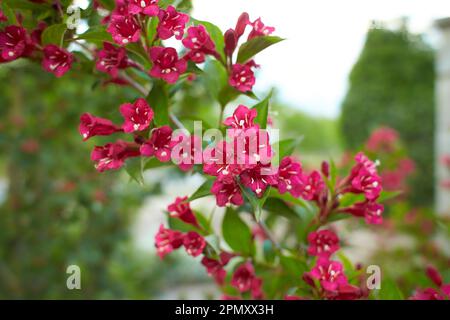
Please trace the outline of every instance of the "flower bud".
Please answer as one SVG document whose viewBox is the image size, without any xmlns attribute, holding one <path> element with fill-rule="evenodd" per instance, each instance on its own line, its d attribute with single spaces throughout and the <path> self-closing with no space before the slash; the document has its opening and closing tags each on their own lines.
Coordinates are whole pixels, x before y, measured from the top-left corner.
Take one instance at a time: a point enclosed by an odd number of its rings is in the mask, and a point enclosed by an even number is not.
<svg viewBox="0 0 450 320">
<path fill-rule="evenodd" d="M 329 163 L 327 161 L 323 161 L 321 166 L 321 170 L 323 175 L 328 178 L 330 173 L 329 167 Z"/>
<path fill-rule="evenodd" d="M 250 22 L 248 13 L 244 12 L 245 13 L 242 13 L 238 20 L 235 30 L 237 37 L 238 40 L 244 33 L 246 27 L 249 23 Z"/>
<path fill-rule="evenodd" d="M 228 56 L 232 56 L 237 46 L 238 40 L 236 33 L 233 29 L 230 29 L 226 31 L 224 35 L 225 44 L 225 48 L 224 50 L 226 55 Z"/>
</svg>

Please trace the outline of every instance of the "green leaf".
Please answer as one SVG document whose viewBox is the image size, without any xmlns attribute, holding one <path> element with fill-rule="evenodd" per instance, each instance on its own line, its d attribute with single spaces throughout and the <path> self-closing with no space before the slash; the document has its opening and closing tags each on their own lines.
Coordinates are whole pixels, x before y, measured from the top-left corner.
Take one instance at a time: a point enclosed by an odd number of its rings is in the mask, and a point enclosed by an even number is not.
<svg viewBox="0 0 450 320">
<path fill-rule="evenodd" d="M 384 300 L 402 300 L 404 299 L 404 295 L 393 280 L 388 278 L 384 278 L 381 283 L 381 286 L 379 294 L 379 299 Z"/>
<path fill-rule="evenodd" d="M 161 81 L 155 81 L 152 89 L 147 97 L 148 102 L 154 111 L 154 116 L 155 114 L 154 121 L 156 126 L 161 126 L 169 124 L 169 100 L 167 86 Z"/>
<path fill-rule="evenodd" d="M 110 42 L 114 42 L 110 33 L 106 31 L 106 26 L 94 26 L 84 33 L 77 36 L 77 39 L 80 39 L 89 41 Z"/>
<path fill-rule="evenodd" d="M 308 270 L 308 268 L 305 262 L 293 256 L 289 256 L 281 255 L 280 258 L 280 262 L 284 269 L 291 275 L 300 279 L 304 275 L 302 274 Z"/>
<path fill-rule="evenodd" d="M 17 23 L 17 21 L 15 13 L 11 8 L 5 1 L 4 3 L 2 3 L 1 7 L 4 14 L 7 18 L 9 24 L 14 25 L 18 24 Z"/>
<path fill-rule="evenodd" d="M 255 193 L 248 188 L 239 183 L 240 188 L 244 195 L 250 203 L 253 209 L 254 216 L 257 221 L 260 221 L 264 204 L 268 197 L 270 193 L 270 187 L 267 188 L 264 194 L 261 198 L 258 198 Z"/>
<path fill-rule="evenodd" d="M 153 157 L 151 158 L 146 158 L 144 161 L 143 167 L 143 171 L 145 171 L 151 169 L 158 168 L 171 165 L 173 163 L 169 162 L 162 162 L 157 159 L 158 158 Z"/>
<path fill-rule="evenodd" d="M 402 194 L 402 192 L 400 191 L 385 191 L 383 190 L 380 195 L 381 196 L 377 199 L 377 203 L 378 202 L 382 203 L 395 198 Z"/>
<path fill-rule="evenodd" d="M 258 113 L 256 119 L 255 117 L 255 122 L 259 124 L 261 129 L 266 129 L 267 125 L 267 122 L 269 107 L 270 100 L 272 96 L 273 92 L 273 90 L 271 90 L 269 94 L 266 97 L 266 98 L 254 106 L 253 109 L 256 109 Z"/>
<path fill-rule="evenodd" d="M 141 157 L 133 157 L 135 158 L 128 159 L 126 162 L 125 168 L 132 180 L 136 181 L 139 185 L 144 185 L 144 179 L 142 174 L 143 170 L 143 158 Z"/>
<path fill-rule="evenodd" d="M 293 204 L 304 208 L 308 210 L 308 211 L 312 211 L 310 204 L 301 198 L 297 198 L 293 196 L 289 193 L 280 194 L 278 190 L 275 188 L 271 188 L 269 196 L 269 198 L 275 198 L 283 200 L 285 202 Z"/>
<path fill-rule="evenodd" d="M 243 44 L 240 48 L 238 53 L 237 62 L 240 63 L 244 63 L 254 57 L 258 53 L 272 45 L 284 40 L 282 38 L 275 36 L 261 36 L 252 39 Z"/>
<path fill-rule="evenodd" d="M 149 18 L 147 24 L 147 34 L 148 40 L 152 43 L 157 33 L 157 27 L 159 23 L 159 21 L 156 16 L 152 18 Z"/>
<path fill-rule="evenodd" d="M 54 44 L 58 46 L 62 46 L 64 35 L 67 29 L 67 25 L 65 24 L 56 24 L 50 26 L 43 31 L 42 36 L 42 43 L 44 46 L 50 44 Z"/>
<path fill-rule="evenodd" d="M 247 224 L 243 221 L 241 219 L 238 214 L 235 210 L 231 208 L 227 208 L 224 217 L 222 224 L 222 232 L 224 239 L 231 249 L 239 253 L 246 255 L 251 255 L 254 251 L 254 245 L 251 231 Z"/>
<path fill-rule="evenodd" d="M 169 214 L 168 219 L 168 224 L 170 229 L 177 230 L 183 232 L 195 231 L 198 232 L 198 229 L 194 226 L 190 224 L 188 224 L 184 222 L 178 218 L 172 217 Z"/>
<path fill-rule="evenodd" d="M 275 259 L 276 255 L 275 249 L 273 245 L 272 241 L 268 240 L 264 240 L 263 245 L 264 259 L 265 257 L 266 262 L 271 263 L 273 263 Z"/>
<path fill-rule="evenodd" d="M 206 62 L 204 70 L 205 70 L 203 80 L 204 78 L 204 84 L 208 92 L 215 100 L 219 100 L 219 95 L 225 86 L 228 86 L 227 79 L 227 72 L 223 65 L 219 61 L 215 60 L 210 60 Z"/>
<path fill-rule="evenodd" d="M 274 144 L 274 147 L 273 145 L 275 151 L 278 150 L 278 159 L 280 160 L 285 157 L 288 156 L 292 155 L 296 148 L 299 146 L 303 139 L 303 135 L 299 137 L 282 140 Z"/>
<path fill-rule="evenodd" d="M 211 177 L 208 177 L 206 181 L 192 194 L 188 201 L 190 202 L 204 197 L 212 195 L 211 194 L 211 189 L 215 179 Z"/>
<path fill-rule="evenodd" d="M 223 61 L 225 61 L 224 48 L 225 46 L 224 41 L 224 37 L 223 33 L 220 28 L 210 22 L 197 20 L 193 18 L 190 19 L 197 25 L 201 24 L 202 25 L 203 25 L 208 32 L 212 40 L 215 44 L 216 48 L 216 50 L 220 55 Z"/>
<path fill-rule="evenodd" d="M 1 2 L 8 4 L 8 5 L 11 9 L 28 10 L 33 10 L 33 12 L 41 11 L 51 9 L 51 5 L 44 3 L 41 4 L 33 3 L 27 0 L 4 0 Z"/>
<path fill-rule="evenodd" d="M 99 0 L 100 4 L 106 9 L 111 11 L 112 10 L 115 8 L 115 1 L 113 0 Z"/>
<path fill-rule="evenodd" d="M 296 211 L 292 208 L 287 205 L 284 201 L 278 198 L 270 198 L 270 197 L 265 201 L 264 208 L 264 209 L 275 214 L 284 216 L 285 217 L 289 219 L 298 219 L 300 218 Z"/>
</svg>

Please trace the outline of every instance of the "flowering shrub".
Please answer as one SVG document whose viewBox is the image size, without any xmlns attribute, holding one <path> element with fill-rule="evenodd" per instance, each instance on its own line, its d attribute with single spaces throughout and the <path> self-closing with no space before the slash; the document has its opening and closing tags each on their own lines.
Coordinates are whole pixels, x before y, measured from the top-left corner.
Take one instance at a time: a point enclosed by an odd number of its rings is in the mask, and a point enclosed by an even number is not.
<svg viewBox="0 0 450 320">
<path fill-rule="evenodd" d="M 340 250 L 343 244 L 332 222 L 354 217 L 374 226 L 383 223 L 384 202 L 391 195 L 383 191 L 383 175 L 378 172 L 378 164 L 361 151 L 352 157 L 349 170 L 341 174 L 332 161 L 324 161 L 320 167 L 310 171 L 304 169 L 301 162 L 292 155 L 299 142 L 295 139 L 275 140 L 267 128 L 271 94 L 260 100 L 254 93 L 256 61 L 255 56 L 268 47 L 283 40 L 273 34 L 275 29 L 264 24 L 260 18 L 252 20 L 246 12 L 239 17 L 235 26 L 224 33 L 212 23 L 195 19 L 189 15 L 190 1 L 148 0 L 98 0 L 92 2 L 87 17 L 89 29 L 80 34 L 66 28 L 64 11 L 70 1 L 55 1 L 25 2 L 34 15 L 47 17 L 36 25 L 31 16 L 22 13 L 23 2 L 2 0 L 4 27 L 0 33 L 0 46 L 2 63 L 26 57 L 41 62 L 44 70 L 58 77 L 73 76 L 75 72 L 93 72 L 104 85 L 112 84 L 128 86 L 137 93 L 136 100 L 114 106 L 112 112 L 122 115 L 121 123 L 85 112 L 80 118 L 79 132 L 84 141 L 100 136 L 106 136 L 109 142 L 92 150 L 91 159 L 99 172 L 125 168 L 133 179 L 142 183 L 142 172 L 158 166 L 176 166 L 183 172 L 196 172 L 204 175 L 204 182 L 195 193 L 176 198 L 167 208 L 168 225 L 161 225 L 154 239 L 158 255 L 163 258 L 175 250 L 185 250 L 188 255 L 197 257 L 221 290 L 224 298 L 247 299 L 281 298 L 294 299 L 355 299 L 372 297 L 365 280 L 367 275 L 362 267 L 353 266 Z M 204 132 L 189 132 L 184 124 L 188 119 L 179 118 L 172 107 L 177 95 L 183 93 L 183 84 L 211 76 L 216 79 L 212 93 L 221 110 L 213 139 L 202 139 Z M 191 209 L 191 202 L 212 195 L 218 207 L 226 207 L 220 231 L 213 227 L 212 218 Z M 391 151 L 396 141 L 395 133 L 386 130 L 376 133 L 368 142 L 367 151 Z M 255 100 L 254 106 L 239 105 L 230 117 L 224 118 L 225 106 L 242 95 Z M 167 46 L 167 39 L 178 40 L 180 49 Z M 276 234 L 280 224 L 287 230 L 282 234 Z"/>
</svg>

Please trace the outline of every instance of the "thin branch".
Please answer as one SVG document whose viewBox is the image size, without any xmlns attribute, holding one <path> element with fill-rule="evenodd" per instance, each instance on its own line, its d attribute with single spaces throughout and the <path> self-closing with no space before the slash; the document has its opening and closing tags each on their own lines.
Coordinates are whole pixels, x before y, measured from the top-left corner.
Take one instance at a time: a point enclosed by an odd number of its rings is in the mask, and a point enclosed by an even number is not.
<svg viewBox="0 0 450 320">
<path fill-rule="evenodd" d="M 122 72 L 121 75 L 130 85 L 144 96 L 147 96 L 149 93 L 149 91 L 141 85 L 138 83 L 127 74 L 124 72 Z"/>
</svg>

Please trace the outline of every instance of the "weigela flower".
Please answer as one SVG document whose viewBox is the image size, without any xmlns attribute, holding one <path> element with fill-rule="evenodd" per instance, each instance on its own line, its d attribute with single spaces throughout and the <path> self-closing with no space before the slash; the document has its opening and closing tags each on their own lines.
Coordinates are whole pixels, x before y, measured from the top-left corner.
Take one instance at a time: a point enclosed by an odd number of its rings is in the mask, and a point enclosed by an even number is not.
<svg viewBox="0 0 450 320">
<path fill-rule="evenodd" d="M 308 201 L 314 201 L 318 200 L 319 195 L 325 187 L 325 184 L 320 173 L 318 171 L 314 171 L 307 175 L 302 175 L 301 182 L 298 188 L 293 192 L 299 193 L 302 198 Z"/>
<path fill-rule="evenodd" d="M 225 47 L 224 49 L 225 53 L 228 57 L 232 57 L 233 54 L 236 48 L 238 43 L 238 39 L 237 34 L 234 29 L 230 29 L 225 32 L 224 37 Z"/>
<path fill-rule="evenodd" d="M 110 74 L 114 78 L 116 78 L 118 74 L 118 71 L 127 68 L 129 64 L 127 56 L 126 49 L 121 47 L 117 48 L 113 45 L 107 42 L 103 42 L 103 49 L 98 52 L 97 56 L 96 67 L 99 71 Z"/>
<path fill-rule="evenodd" d="M 172 158 L 182 171 L 188 171 L 192 169 L 195 166 L 193 165 L 202 163 L 202 145 L 201 138 L 194 135 L 190 135 L 180 134 L 173 139 L 176 144 L 172 150 Z"/>
<path fill-rule="evenodd" d="M 207 273 L 212 276 L 219 285 L 223 285 L 225 280 L 226 272 L 224 268 L 224 264 L 221 262 L 217 260 L 209 258 L 205 256 L 204 256 L 201 261 L 202 265 L 206 266 Z"/>
<path fill-rule="evenodd" d="M 115 0 L 115 6 L 111 14 L 113 16 L 123 16 L 128 15 L 130 14 L 129 9 L 129 0 Z"/>
<path fill-rule="evenodd" d="M 246 92 L 251 91 L 254 85 L 255 85 L 256 79 L 252 68 L 257 67 L 253 60 L 245 64 L 239 64 L 239 63 L 232 65 L 231 73 L 229 79 L 229 84 L 236 89 L 241 92 Z"/>
<path fill-rule="evenodd" d="M 206 148 L 204 152 L 203 159 L 204 159 L 203 172 L 209 175 L 218 177 L 218 180 L 227 183 L 232 183 L 236 175 L 240 174 L 242 170 L 240 166 L 236 162 L 234 150 L 233 145 L 225 141 L 221 141 L 215 146 Z"/>
<path fill-rule="evenodd" d="M 94 136 L 107 136 L 119 131 L 123 131 L 119 127 L 115 125 L 108 119 L 101 118 L 93 116 L 89 113 L 84 113 L 80 118 L 79 131 L 83 138 L 83 142 Z"/>
<path fill-rule="evenodd" d="M 230 182 L 224 182 L 217 179 L 213 184 L 211 189 L 211 193 L 215 195 L 216 201 L 217 206 L 222 207 L 227 206 L 233 204 L 239 206 L 243 204 L 244 202 L 242 195 L 241 190 L 238 184 L 233 180 Z"/>
<path fill-rule="evenodd" d="M 432 266 L 428 266 L 426 269 L 426 274 L 432 281 L 436 286 L 440 287 L 443 285 L 443 281 L 442 277 L 438 271 L 437 269 Z"/>
<path fill-rule="evenodd" d="M 170 38 L 175 35 L 176 40 L 181 40 L 184 34 L 185 25 L 189 20 L 189 16 L 186 14 L 177 11 L 173 6 L 169 6 L 166 10 L 160 9 L 158 16 L 159 20 L 159 24 L 157 28 L 158 35 L 162 40 L 166 40 Z"/>
<path fill-rule="evenodd" d="M 251 288 L 251 295 L 253 299 L 255 299 L 260 300 L 264 298 L 264 294 L 262 288 L 262 279 L 257 277 L 254 277 Z"/>
<path fill-rule="evenodd" d="M 185 72 L 187 68 L 187 62 L 183 59 L 179 59 L 177 52 L 174 48 L 152 47 L 150 50 L 150 57 L 153 63 L 153 66 L 150 72 L 151 77 L 160 78 L 166 81 L 167 83 L 172 84 L 176 82 L 181 74 Z"/>
<path fill-rule="evenodd" d="M 8 20 L 6 16 L 4 14 L 2 10 L 0 8 L 0 22 L 6 22 Z"/>
<path fill-rule="evenodd" d="M 29 40 L 25 29 L 19 26 L 10 25 L 12 26 L 7 26 L 4 30 L 0 32 L 0 48 L 1 58 L 5 61 L 10 61 L 18 59 L 26 53 L 27 47 L 29 44 Z"/>
<path fill-rule="evenodd" d="M 319 258 L 315 266 L 309 274 L 314 278 L 320 281 L 322 288 L 327 291 L 336 291 L 340 285 L 346 285 L 348 282 L 346 277 L 343 272 L 343 267 L 340 262 L 328 260 L 327 258 Z"/>
<path fill-rule="evenodd" d="M 117 44 L 124 45 L 135 42 L 139 41 L 140 37 L 141 31 L 140 27 L 134 16 L 130 15 L 121 16 L 117 15 L 112 17 L 109 25 L 107 30 L 112 36 L 114 40 Z"/>
<path fill-rule="evenodd" d="M 205 54 L 215 54 L 215 45 L 206 29 L 203 25 L 199 25 L 190 27 L 187 31 L 187 36 L 182 42 L 185 47 L 191 50 L 189 56 L 192 61 L 196 63 L 201 63 L 205 61 Z"/>
<path fill-rule="evenodd" d="M 285 193 L 289 192 L 296 197 L 298 197 L 301 184 L 302 167 L 299 162 L 294 161 L 292 157 L 286 157 L 281 160 L 278 170 L 277 181 L 277 187 L 281 195 Z"/>
<path fill-rule="evenodd" d="M 262 197 L 266 189 L 271 185 L 276 185 L 277 181 L 276 174 L 273 174 L 273 170 L 270 164 L 265 165 L 261 164 L 257 164 L 256 166 L 250 169 L 243 171 L 240 175 L 240 180 L 243 185 L 251 189 L 255 193 L 258 198 Z"/>
<path fill-rule="evenodd" d="M 272 34 L 275 30 L 275 28 L 266 26 L 264 24 L 261 20 L 261 18 L 256 19 L 251 25 L 253 28 L 248 37 L 248 40 L 261 36 L 266 36 Z"/>
<path fill-rule="evenodd" d="M 419 289 L 414 293 L 415 294 L 408 299 L 412 300 L 444 300 L 444 297 L 440 292 L 433 288 L 428 288 L 423 290 Z"/>
<path fill-rule="evenodd" d="M 109 143 L 104 146 L 96 146 L 91 154 L 91 159 L 96 163 L 95 168 L 100 172 L 108 170 L 115 170 L 121 168 L 127 158 L 140 156 L 140 154 L 137 147 L 119 139 L 116 143 Z"/>
<path fill-rule="evenodd" d="M 248 262 L 241 264 L 234 272 L 231 281 L 231 285 L 236 288 L 241 292 L 245 292 L 250 290 L 252 287 L 253 281 L 255 277 L 254 267 L 253 266 L 250 262 Z"/>
<path fill-rule="evenodd" d="M 171 157 L 171 151 L 173 146 L 172 137 L 172 129 L 168 126 L 161 126 L 163 127 L 156 128 L 152 130 L 151 138 L 143 144 L 140 148 L 141 154 L 148 157 L 155 156 L 159 161 L 164 162 L 168 162 Z"/>
<path fill-rule="evenodd" d="M 137 14 L 141 13 L 148 16 L 157 16 L 159 12 L 158 1 L 159 0 L 129 0 L 129 12 L 132 14 Z"/>
<path fill-rule="evenodd" d="M 326 291 L 325 296 L 327 299 L 332 300 L 353 300 L 361 298 L 363 294 L 362 290 L 358 287 L 348 283 L 346 284 L 339 284 L 336 290 L 337 291 Z"/>
<path fill-rule="evenodd" d="M 133 104 L 129 103 L 122 104 L 120 107 L 120 112 L 125 120 L 122 126 L 125 133 L 129 133 L 137 131 L 141 131 L 148 128 L 152 120 L 154 115 L 153 111 L 145 99 L 139 98 Z"/>
<path fill-rule="evenodd" d="M 235 29 L 236 34 L 238 39 L 244 34 L 246 28 L 250 23 L 250 21 L 248 13 L 244 12 L 245 13 L 242 13 L 238 19 Z"/>
<path fill-rule="evenodd" d="M 155 237 L 155 245 L 157 252 L 161 259 L 168 254 L 174 250 L 180 248 L 183 243 L 184 236 L 181 232 L 165 228 L 162 224 L 161 224 L 158 232 Z"/>
<path fill-rule="evenodd" d="M 32 31 L 30 35 L 31 41 L 33 46 L 42 44 L 42 40 L 41 38 L 42 34 L 47 27 L 47 25 L 44 21 L 40 21 L 38 24 L 38 26 Z"/>
<path fill-rule="evenodd" d="M 171 217 L 178 218 L 184 222 L 198 227 L 199 226 L 196 218 L 191 208 L 190 207 L 190 203 L 186 200 L 189 198 L 185 197 L 177 197 L 174 203 L 170 204 L 167 209 Z"/>
<path fill-rule="evenodd" d="M 185 248 L 187 253 L 192 256 L 195 257 L 199 256 L 203 251 L 206 246 L 206 242 L 204 238 L 196 232 L 191 231 L 186 234 L 183 239 L 183 244 Z"/>
<path fill-rule="evenodd" d="M 328 258 L 335 252 L 339 249 L 339 239 L 337 235 L 333 231 L 329 230 L 319 230 L 321 231 L 311 232 L 308 236 L 308 243 L 309 241 L 308 254 L 311 255 L 321 257 Z"/>
<path fill-rule="evenodd" d="M 240 165 L 244 168 L 251 168 L 259 163 L 265 164 L 269 164 L 273 156 L 272 149 L 269 140 L 269 135 L 267 131 L 253 128 L 251 128 L 244 131 L 232 129 L 227 130 L 227 134 L 233 139 L 233 144 L 236 156 L 236 163 Z"/>
<path fill-rule="evenodd" d="M 233 115 L 225 119 L 224 124 L 229 127 L 239 130 L 244 130 L 252 128 L 259 129 L 259 125 L 254 123 L 254 120 L 257 116 L 257 109 L 250 109 L 243 105 L 239 105 L 234 112 Z"/>
<path fill-rule="evenodd" d="M 344 212 L 348 212 L 355 216 L 360 217 L 365 217 L 366 224 L 382 224 L 383 220 L 382 214 L 384 210 L 384 205 L 380 204 L 373 201 L 367 201 L 363 202 L 356 203 L 348 208 L 343 209 Z"/>
<path fill-rule="evenodd" d="M 382 127 L 373 131 L 366 144 L 367 151 L 376 152 L 394 152 L 395 146 L 399 139 L 399 136 L 397 131 L 391 128 L 387 127 Z"/>
<path fill-rule="evenodd" d="M 74 60 L 74 56 L 71 53 L 64 49 L 52 44 L 46 46 L 43 50 L 44 54 L 44 58 L 42 62 L 43 68 L 47 71 L 53 73 L 57 77 L 62 77 L 65 73 L 69 71 L 71 67 Z"/>
<path fill-rule="evenodd" d="M 381 182 L 381 178 L 376 174 L 370 173 L 366 168 L 361 168 L 356 176 L 352 179 L 351 184 L 351 192 L 356 193 L 364 193 L 366 199 L 370 200 L 374 200 L 378 198 L 380 194 L 382 189 Z"/>
</svg>

